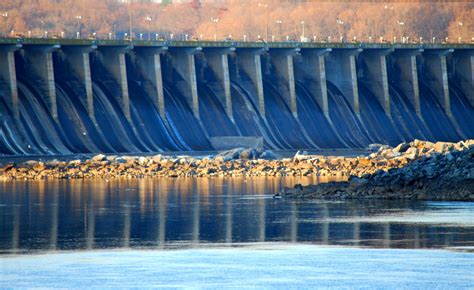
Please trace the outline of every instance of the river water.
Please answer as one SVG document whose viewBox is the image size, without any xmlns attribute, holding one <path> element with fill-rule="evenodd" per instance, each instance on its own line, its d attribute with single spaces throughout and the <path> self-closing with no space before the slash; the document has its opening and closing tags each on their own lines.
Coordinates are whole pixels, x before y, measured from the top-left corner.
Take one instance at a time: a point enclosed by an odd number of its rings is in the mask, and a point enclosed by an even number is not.
<svg viewBox="0 0 474 290">
<path fill-rule="evenodd" d="M 474 203 L 351 201 L 300 201 L 273 199 L 272 194 L 284 187 L 299 183 L 308 184 L 323 181 L 315 177 L 289 178 L 187 178 L 165 179 L 21 181 L 0 183 L 0 287 L 89 287 L 93 286 L 132 287 L 160 286 L 171 287 L 263 287 L 267 286 L 296 287 L 328 286 L 367 287 L 474 287 L 472 271 L 474 264 Z"/>
</svg>

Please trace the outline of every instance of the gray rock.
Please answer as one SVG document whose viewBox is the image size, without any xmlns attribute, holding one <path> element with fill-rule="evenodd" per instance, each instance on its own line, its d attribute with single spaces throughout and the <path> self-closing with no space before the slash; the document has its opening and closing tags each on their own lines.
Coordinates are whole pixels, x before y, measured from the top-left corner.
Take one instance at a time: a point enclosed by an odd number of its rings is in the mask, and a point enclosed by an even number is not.
<svg viewBox="0 0 474 290">
<path fill-rule="evenodd" d="M 258 151 L 254 148 L 248 148 L 250 149 L 245 149 L 241 152 L 240 157 L 242 159 L 253 159 L 258 158 Z"/>
<path fill-rule="evenodd" d="M 273 160 L 277 158 L 276 157 L 275 155 L 272 151 L 268 150 L 265 150 L 259 157 L 263 159 L 269 160 Z"/>
<path fill-rule="evenodd" d="M 407 143 L 404 142 L 400 144 L 393 149 L 393 152 L 396 153 L 403 153 L 407 151 L 410 147 L 411 146 Z"/>
<path fill-rule="evenodd" d="M 216 158 L 219 157 L 218 159 L 224 161 L 228 161 L 238 159 L 241 157 L 241 154 L 245 149 L 241 147 L 240 148 L 236 148 L 229 150 L 224 151 L 219 153 L 216 157 Z"/>
</svg>

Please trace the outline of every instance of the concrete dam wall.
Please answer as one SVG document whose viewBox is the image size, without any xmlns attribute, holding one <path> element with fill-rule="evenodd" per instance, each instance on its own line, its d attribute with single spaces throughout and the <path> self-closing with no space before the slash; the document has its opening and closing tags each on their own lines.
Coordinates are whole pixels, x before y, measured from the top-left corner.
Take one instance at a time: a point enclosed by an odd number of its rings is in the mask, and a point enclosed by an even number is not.
<svg viewBox="0 0 474 290">
<path fill-rule="evenodd" d="M 32 40 L 17 41 L 5 39 L 0 42 L 0 154 L 7 155 L 178 151 L 211 150 L 243 146 L 281 149 L 360 148 L 372 143 L 395 144 L 417 138 L 432 141 L 457 141 L 474 137 L 474 46 L 418 45 L 397 46 L 378 44 L 274 44 L 256 43 L 146 42 L 133 44 L 116 41 Z"/>
</svg>

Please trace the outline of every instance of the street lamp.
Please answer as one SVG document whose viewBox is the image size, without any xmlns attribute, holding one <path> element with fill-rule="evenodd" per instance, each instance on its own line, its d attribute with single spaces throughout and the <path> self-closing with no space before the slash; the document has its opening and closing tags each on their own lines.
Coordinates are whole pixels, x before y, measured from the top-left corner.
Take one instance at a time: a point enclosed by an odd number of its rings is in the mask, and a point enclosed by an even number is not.
<svg viewBox="0 0 474 290">
<path fill-rule="evenodd" d="M 8 35 L 8 28 L 7 24 L 8 16 L 8 12 L 4 12 L 3 14 L 2 12 L 2 16 L 4 19 L 4 29 L 5 37 L 9 36 Z"/>
<path fill-rule="evenodd" d="M 385 5 L 384 8 L 385 10 L 390 11 L 391 11 L 393 15 L 395 14 L 394 11 L 394 6 Z M 393 30 L 393 23 L 391 19 L 390 20 L 389 22 L 391 27 L 390 26 L 390 30 Z M 395 32 L 392 33 L 395 34 Z M 388 37 L 387 38 L 388 40 Z"/>
<path fill-rule="evenodd" d="M 215 30 L 214 37 L 214 41 L 217 41 L 218 26 L 219 18 L 213 18 L 213 16 L 210 20 L 211 20 L 212 23 L 213 21 L 215 28 L 214 26 Z"/>
<path fill-rule="evenodd" d="M 397 20 L 397 24 L 400 26 L 400 30 L 401 38 L 400 38 L 402 42 L 403 43 L 404 43 L 403 28 L 405 24 L 404 22 Z"/>
<path fill-rule="evenodd" d="M 301 21 L 302 29 L 301 42 L 305 42 L 305 22 L 303 21 Z"/>
<path fill-rule="evenodd" d="M 75 17 L 77 21 L 77 38 L 80 38 L 80 33 L 81 29 L 80 26 L 80 22 L 82 18 L 82 17 L 83 16 L 79 15 Z"/>
<path fill-rule="evenodd" d="M 129 24 L 130 42 L 133 42 L 133 33 L 132 16 L 132 0 L 129 0 Z"/>
<path fill-rule="evenodd" d="M 459 32 L 459 42 L 462 42 L 463 23 L 464 22 L 460 21 L 458 22 Z"/>
<path fill-rule="evenodd" d="M 41 20 L 41 37 L 44 38 L 44 35 L 48 33 L 47 32 L 45 33 L 44 27 L 45 23 L 44 20 Z"/>
<path fill-rule="evenodd" d="M 268 3 L 262 4 L 263 3 L 258 3 L 259 8 L 260 7 L 264 7 L 266 10 L 266 24 L 265 37 L 265 41 L 269 40 L 268 39 L 268 29 L 269 31 L 268 22 L 269 18 Z"/>
<path fill-rule="evenodd" d="M 338 28 L 340 39 L 341 43 L 343 39 L 342 30 L 344 23 L 345 22 L 339 19 L 337 19 L 336 22 L 338 24 Z"/>
<path fill-rule="evenodd" d="M 283 21 L 281 20 L 276 20 L 276 24 L 277 23 L 279 28 L 278 32 L 278 36 L 281 42 L 283 40 L 282 37 L 282 25 Z"/>
<path fill-rule="evenodd" d="M 148 23 L 148 40 L 151 40 L 151 27 L 152 17 L 150 16 L 146 16 L 146 20 Z"/>
</svg>

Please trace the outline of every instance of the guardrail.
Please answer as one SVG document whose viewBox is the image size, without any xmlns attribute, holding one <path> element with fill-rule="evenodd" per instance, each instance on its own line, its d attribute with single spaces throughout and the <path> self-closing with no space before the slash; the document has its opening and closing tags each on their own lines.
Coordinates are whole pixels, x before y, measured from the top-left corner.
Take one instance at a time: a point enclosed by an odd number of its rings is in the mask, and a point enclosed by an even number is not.
<svg viewBox="0 0 474 290">
<path fill-rule="evenodd" d="M 474 49 L 474 44 L 466 43 L 378 43 L 356 42 L 272 42 L 230 41 L 177 41 L 169 40 L 161 41 L 139 40 L 130 41 L 126 40 L 83 39 L 74 39 L 60 38 L 56 39 L 48 38 L 0 38 L 0 44 L 44 45 L 82 46 L 120 46 L 143 47 L 192 47 L 215 48 L 235 47 L 238 48 L 331 48 L 351 49 L 355 48 L 380 49 L 416 49 L 420 48 L 427 49 L 444 49 L 448 48 L 457 49 Z"/>
</svg>

